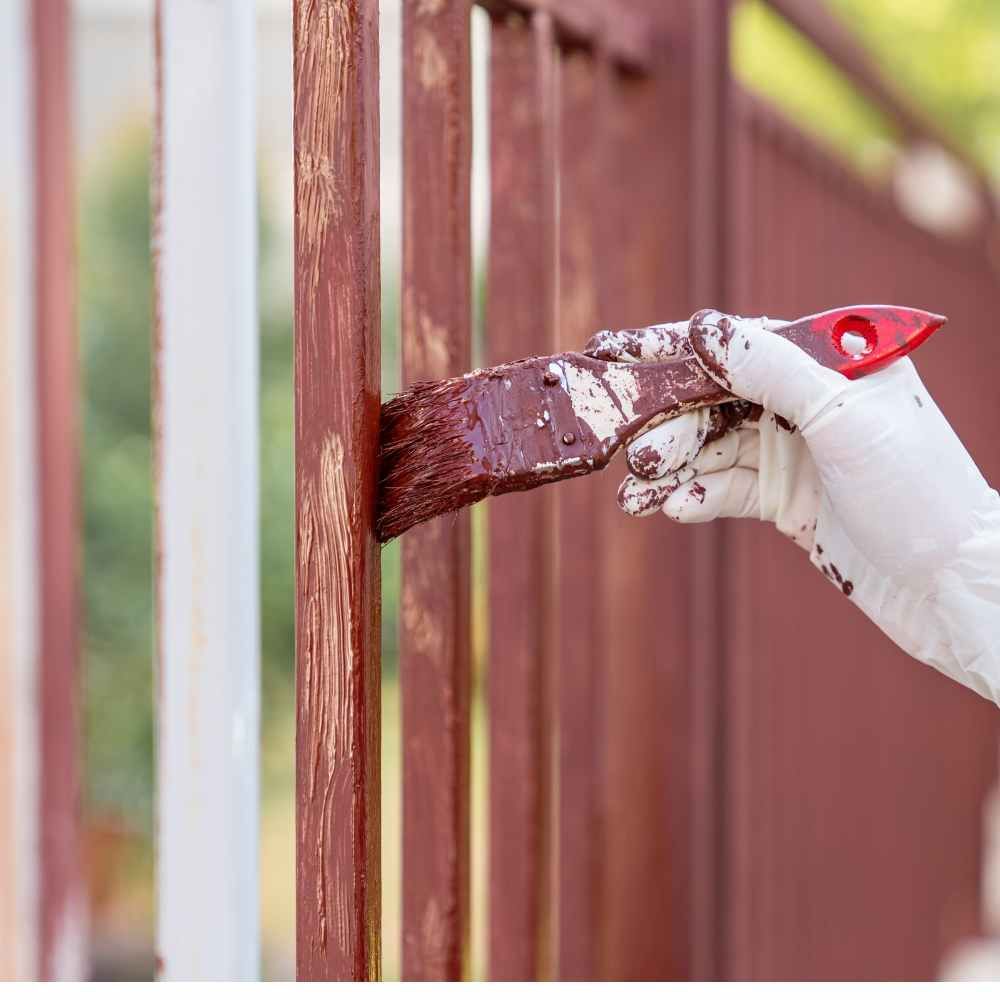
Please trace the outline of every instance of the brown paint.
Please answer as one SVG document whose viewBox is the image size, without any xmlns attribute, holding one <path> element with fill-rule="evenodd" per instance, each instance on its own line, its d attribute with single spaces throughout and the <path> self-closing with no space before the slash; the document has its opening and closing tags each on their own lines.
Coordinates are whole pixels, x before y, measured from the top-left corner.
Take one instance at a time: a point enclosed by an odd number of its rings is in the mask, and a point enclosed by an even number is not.
<svg viewBox="0 0 1000 1000">
<path fill-rule="evenodd" d="M 35 194 L 36 382 L 39 478 L 40 742 L 40 976 L 44 979 L 75 973 L 82 956 L 85 913 L 81 867 L 81 834 L 78 647 L 79 641 L 79 526 L 77 378 L 75 303 L 73 164 L 70 100 L 70 12 L 67 0 L 40 0 L 32 5 Z"/>
<path fill-rule="evenodd" d="M 605 485 L 598 478 L 588 478 L 563 484 L 552 496 L 556 511 L 557 550 L 554 593 L 557 641 L 553 647 L 553 674 L 557 684 L 558 754 L 557 850 L 558 856 L 557 908 L 558 940 L 556 973 L 561 980 L 591 981 L 599 976 L 603 943 L 602 905 L 606 815 L 602 792 L 605 729 L 600 685 L 605 624 L 599 581 L 603 574 L 603 553 Z M 598 328 L 601 322 L 597 299 L 599 250 L 597 214 L 591 208 L 600 201 L 601 170 L 597 107 L 598 73 L 608 70 L 605 59 L 576 51 L 563 59 L 560 83 L 559 155 L 560 159 L 559 300 L 558 348 L 564 350 L 578 349 L 583 332 Z M 570 431 L 561 438 L 566 445 L 575 444 L 575 433 Z M 557 375 L 545 383 L 559 384 Z"/>
<path fill-rule="evenodd" d="M 549 639 L 554 543 L 550 494 L 544 491 L 494 499 L 488 508 L 489 568 L 489 977 L 495 980 L 528 980 L 545 977 L 550 936 L 548 920 L 549 889 L 552 884 L 550 845 L 552 722 Z M 551 19 L 539 13 L 530 24 L 517 16 L 492 21 L 490 59 L 490 141 L 492 200 L 487 309 L 487 351 L 491 362 L 549 352 L 554 344 L 556 296 L 556 204 L 554 72 Z"/>
<path fill-rule="evenodd" d="M 931 979 L 978 904 L 979 808 L 995 768 L 996 716 L 991 707 L 897 651 L 853 606 L 836 595 L 800 552 L 758 525 L 733 525 L 726 551 L 727 691 L 724 703 L 726 835 L 721 856 L 727 918 L 719 944 L 727 977 L 738 979 Z M 967 342 L 967 353 L 931 340 L 917 359 L 923 379 L 989 477 L 1000 474 L 990 430 L 1000 417 L 995 396 L 988 395 L 1000 352 L 977 318 L 995 291 L 995 279 L 966 242 L 938 242 L 915 230 L 883 195 L 867 189 L 760 100 L 740 99 L 734 126 L 741 198 L 734 210 L 732 241 L 739 247 L 735 309 L 745 315 L 787 316 L 847 296 L 851 300 L 930 298 L 951 317 L 949 340 Z M 816 548 L 834 585 L 854 592 L 835 552 Z M 789 625 L 788 594 L 794 594 L 794 628 Z M 845 244 L 860 248 L 856 255 L 838 252 Z M 928 789 L 934 789 L 934 808 L 928 808 Z"/>
<path fill-rule="evenodd" d="M 424 521 L 494 495 L 525 490 L 604 469 L 620 447 L 653 422 L 705 406 L 713 408 L 703 443 L 759 415 L 760 407 L 733 399 L 721 386 L 729 384 L 726 356 L 735 321 L 708 311 L 697 312 L 690 325 L 690 343 L 699 360 L 685 352 L 668 361 L 615 363 L 571 352 L 482 369 L 458 378 L 416 384 L 383 405 L 380 438 L 380 497 L 376 531 L 383 542 Z M 775 333 L 791 341 L 820 363 L 856 378 L 884 365 L 895 355 L 910 352 L 945 321 L 943 317 L 900 307 L 855 306 L 832 310 L 784 325 Z M 865 356 L 850 355 L 836 347 L 838 330 L 845 319 L 866 323 L 876 346 Z M 640 477 L 655 478 L 662 457 L 656 449 L 644 446 L 629 457 L 630 469 Z M 778 425 L 790 433 L 796 429 L 781 417 Z"/>
<path fill-rule="evenodd" d="M 599 685 L 604 731 L 601 772 L 601 799 L 605 815 L 600 897 L 602 926 L 597 975 L 602 979 L 663 980 L 680 975 L 676 943 L 682 939 L 689 914 L 674 907 L 675 887 L 684 874 L 677 836 L 684 813 L 671 814 L 675 778 L 672 745 L 688 712 L 673 713 L 674 685 L 689 668 L 673 650 L 672 638 L 681 633 L 684 586 L 675 585 L 682 602 L 674 603 L 669 578 L 678 557 L 665 517 L 642 523 L 624 517 L 613 502 L 619 476 L 604 476 L 602 577 L 598 584 L 604 624 Z M 690 316 L 694 308 L 683 285 L 688 266 L 684 249 L 684 220 L 688 187 L 678 154 L 676 110 L 683 93 L 667 52 L 661 48 L 651 77 L 637 80 L 604 70 L 600 76 L 598 98 L 598 138 L 603 191 L 597 220 L 598 306 L 602 325 L 629 328 Z M 677 6 L 651 2 L 631 5 L 656 21 L 657 29 L 673 34 Z M 627 220 L 628 234 L 623 240 L 623 220 Z"/>
<path fill-rule="evenodd" d="M 379 551 L 374 532 L 380 372 L 378 29 L 378 0 L 295 0 L 294 21 L 296 522 L 297 584 L 296 627 L 297 671 L 296 771 L 297 973 L 299 979 L 378 979 L 380 974 L 380 592 Z"/>
<path fill-rule="evenodd" d="M 571 352 L 498 366 L 440 382 L 417 384 L 382 406 L 379 536 L 384 542 L 426 520 L 496 495 L 524 490 L 602 470 L 633 435 L 652 420 L 731 398 L 690 359 L 628 366 L 601 361 Z M 588 371 L 608 396 L 607 420 L 616 422 L 614 436 L 602 436 L 574 406 L 567 384 L 567 371 Z M 613 408 L 617 401 L 614 374 L 626 370 L 639 389 L 631 419 Z M 549 374 L 560 372 L 553 385 Z"/>
<path fill-rule="evenodd" d="M 417 527 L 403 538 L 401 648 L 403 719 L 403 978 L 407 980 L 458 980 L 464 976 L 469 936 L 469 852 L 470 524 L 467 514 Z M 406 383 L 445 378 L 469 368 L 471 333 L 471 248 L 470 241 L 471 111 L 469 6 L 465 0 L 442 0 L 436 4 L 404 3 L 403 375 Z"/>
<path fill-rule="evenodd" d="M 727 612 L 725 581 L 726 525 L 712 523 L 692 538 L 690 589 L 691 610 L 687 667 L 691 671 L 690 832 L 691 897 L 690 902 L 690 976 L 701 981 L 720 978 L 724 971 L 724 868 L 722 864 L 722 793 L 725 777 L 723 773 L 725 636 L 718 626 L 718 616 Z M 691 183 L 690 252 L 693 260 L 690 293 L 697 304 L 715 303 L 717 308 L 729 310 L 733 285 L 732 262 L 727 244 L 732 206 L 732 178 L 730 158 L 731 88 L 729 65 L 730 29 L 730 0 L 689 0 L 687 29 L 693 55 L 688 83 L 690 89 Z"/>
</svg>

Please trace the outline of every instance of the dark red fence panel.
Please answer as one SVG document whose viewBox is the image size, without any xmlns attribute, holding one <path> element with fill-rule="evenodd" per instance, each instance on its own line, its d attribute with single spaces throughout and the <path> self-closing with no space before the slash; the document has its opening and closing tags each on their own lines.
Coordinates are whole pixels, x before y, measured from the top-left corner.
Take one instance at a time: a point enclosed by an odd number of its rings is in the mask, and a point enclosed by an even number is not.
<svg viewBox="0 0 1000 1000">
<path fill-rule="evenodd" d="M 380 558 L 374 530 L 380 397 L 378 0 L 329 5 L 296 0 L 294 14 L 296 538 L 296 596 L 297 716 L 296 773 L 297 974 L 300 979 L 377 979 L 380 974 Z"/>
<path fill-rule="evenodd" d="M 669 525 L 662 519 L 644 522 L 629 520 L 618 509 L 614 499 L 625 467 L 620 462 L 594 485 L 602 497 L 603 577 L 593 585 L 603 592 L 602 697 L 605 720 L 604 763 L 606 823 L 604 837 L 602 908 L 605 925 L 600 977 L 616 979 L 659 979 L 671 976 L 670 949 L 665 946 L 671 935 L 671 845 L 667 837 L 672 733 L 668 721 L 670 673 L 679 663 L 674 643 L 665 637 L 685 616 L 687 606 L 674 604 L 668 580 L 672 548 L 667 537 Z M 599 218 L 600 271 L 597 286 L 601 326 L 621 328 L 644 325 L 676 312 L 686 298 L 683 262 L 673 275 L 666 270 L 678 234 L 686 230 L 686 210 L 676 198 L 676 161 L 668 127 L 664 129 L 663 106 L 669 98 L 661 76 L 633 77 L 606 72 L 599 98 L 603 206 Z M 583 211 L 583 206 L 564 206 L 564 211 Z"/>
<path fill-rule="evenodd" d="M 728 646 L 726 841 L 721 862 L 728 873 L 725 975 L 730 978 L 933 978 L 945 949 L 975 930 L 981 805 L 994 773 L 997 730 L 995 708 L 901 653 L 847 601 L 839 599 L 796 549 L 759 525 L 739 525 L 727 545 L 727 591 L 733 606 L 745 606 Z M 753 175 L 742 182 L 755 214 L 739 218 L 748 274 L 737 281 L 739 312 L 790 317 L 845 302 L 893 300 L 946 312 L 953 324 L 916 359 L 930 390 L 990 478 L 1000 475 L 994 428 L 1000 424 L 1000 400 L 986 388 L 1000 369 L 1000 351 L 979 317 L 1000 299 L 996 277 L 976 251 L 934 239 L 905 220 L 886 197 L 872 193 L 768 108 L 748 98 L 739 102 L 737 124 Z"/>
<path fill-rule="evenodd" d="M 67 0 L 40 0 L 32 6 L 32 74 L 35 189 L 33 223 L 34 231 L 36 440 L 38 471 L 37 495 L 39 672 L 38 676 L 40 761 L 38 850 L 38 972 L 42 979 L 73 978 L 86 974 L 85 911 L 81 840 L 80 699 L 79 668 L 80 581 L 78 543 L 79 499 L 78 477 L 77 352 L 75 326 L 73 157 L 71 119 L 71 11 Z"/>
<path fill-rule="evenodd" d="M 944 950 L 973 929 L 978 903 L 979 809 L 995 768 L 996 727 L 992 708 L 899 653 L 768 526 L 739 524 L 682 529 L 659 517 L 631 522 L 615 509 L 621 463 L 605 474 L 488 504 L 489 974 L 493 979 L 931 977 Z M 734 90 L 728 59 L 728 2 L 489 0 L 491 223 L 488 271 L 487 358 L 491 363 L 581 346 L 593 330 L 684 318 L 703 305 L 788 318 L 850 301 L 891 299 L 951 313 L 954 326 L 920 355 L 928 384 L 989 475 L 1000 476 L 995 434 L 1000 351 L 978 320 L 1000 296 L 979 235 L 965 244 L 930 237 L 760 102 Z M 364 977 L 378 973 L 377 559 L 370 532 L 377 340 L 374 0 L 330 7 L 324 19 L 302 0 L 296 35 L 299 588 L 299 975 Z M 469 922 L 469 526 L 465 516 L 421 527 L 404 540 L 404 976 L 455 979 L 464 974 Z M 467 5 L 444 0 L 405 5 L 404 375 L 409 380 L 458 374 L 470 365 L 469 50 Z M 857 55 L 799 3 L 778 4 L 851 71 Z M 878 87 L 865 67 L 858 81 L 914 134 L 922 123 Z M 347 212 L 334 211 L 331 177 L 347 177 L 357 197 Z"/>
<path fill-rule="evenodd" d="M 554 651 L 558 712 L 558 977 L 564 980 L 592 980 L 599 975 L 603 950 L 603 888 L 607 812 L 604 799 L 605 710 L 603 692 L 603 634 L 609 626 L 601 588 L 594 583 L 604 578 L 603 523 L 608 498 L 598 481 L 586 478 L 567 482 L 554 492 L 557 522 L 556 634 L 560 637 Z M 579 51 L 564 58 L 560 81 L 560 193 L 559 350 L 579 350 L 583 331 L 599 329 L 597 293 L 601 261 L 598 215 L 584 207 L 597 204 L 603 195 L 598 100 L 602 76 L 615 70 L 605 60 Z"/>
<path fill-rule="evenodd" d="M 403 537 L 401 643 L 404 778 L 403 783 L 403 979 L 437 980 L 462 978 L 467 953 L 469 904 L 470 660 L 470 525 L 468 511 L 420 526 Z M 469 5 L 465 0 L 451 0 L 437 5 L 404 4 L 404 82 L 403 373 L 405 383 L 446 378 L 467 371 L 471 363 L 471 251 L 470 240 L 471 110 Z"/>
<path fill-rule="evenodd" d="M 548 906 L 551 877 L 550 829 L 552 708 L 550 687 L 554 524 L 551 490 L 493 498 L 488 508 L 489 556 L 489 969 L 492 980 L 523 980 L 543 977 L 550 942 Z M 487 308 L 488 357 L 491 364 L 552 351 L 556 340 L 556 152 L 555 55 L 552 20 L 547 13 L 536 13 L 529 21 L 516 14 L 496 19 L 492 25 L 490 60 L 490 131 L 492 203 Z"/>
</svg>

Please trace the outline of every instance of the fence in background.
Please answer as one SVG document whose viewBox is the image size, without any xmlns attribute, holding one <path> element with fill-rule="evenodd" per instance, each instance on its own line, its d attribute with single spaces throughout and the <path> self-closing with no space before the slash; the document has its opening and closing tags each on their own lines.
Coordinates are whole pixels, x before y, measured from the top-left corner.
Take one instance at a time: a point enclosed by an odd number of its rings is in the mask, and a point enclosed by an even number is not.
<svg viewBox="0 0 1000 1000">
<path fill-rule="evenodd" d="M 977 929 L 981 802 L 995 772 L 995 710 L 899 653 L 761 525 L 676 526 L 626 520 L 615 510 L 613 474 L 489 503 L 489 972 L 492 978 L 919 978 L 933 976 L 942 953 Z M 789 317 L 843 302 L 889 298 L 950 313 L 953 327 L 921 352 L 921 373 L 990 479 L 999 481 L 1000 348 L 982 321 L 1000 302 L 986 203 L 982 228 L 962 239 L 934 238 L 729 77 L 727 0 L 489 0 L 491 219 L 486 337 L 491 361 L 577 346 L 595 329 L 683 317 L 702 305 Z M 252 36 L 245 3 L 158 6 L 158 283 L 159 923 L 164 977 L 257 975 L 257 661 Z M 294 0 L 296 290 L 298 975 L 302 978 L 376 978 L 380 970 L 379 555 L 373 532 L 379 407 L 378 0 Z M 19 195 L 2 223 L 28 255 L 0 246 L 0 886 L 0 974 L 78 976 L 86 965 L 78 774 L 76 411 L 67 0 L 21 0 L 4 8 L 3 118 L 14 152 L 1 166 Z M 404 977 L 457 978 L 469 972 L 470 523 L 466 515 L 418 528 L 403 540 Z M 471 362 L 469 0 L 405 0 L 403 370 L 407 380 L 455 375 Z M 949 144 L 888 88 L 818 4 L 772 0 L 772 6 L 817 43 L 909 138 Z"/>
<path fill-rule="evenodd" d="M 73 234 L 75 223 L 71 161 L 69 8 L 65 0 L 8 3 L 2 16 L 6 51 L 2 60 L 5 150 L 3 158 L 13 194 L 0 219 L 5 234 L 0 247 L 0 380 L 0 562 L 0 796 L 0 977 L 78 978 L 86 971 L 86 902 L 83 882 L 80 813 L 78 638 L 79 633 L 77 439 L 77 357 L 75 343 Z"/>
<path fill-rule="evenodd" d="M 239 0 L 156 0 L 156 138 L 153 188 L 155 221 L 154 438 L 156 493 L 157 737 L 157 975 L 163 979 L 256 979 L 259 975 L 259 615 L 257 227 L 254 6 Z"/>
</svg>

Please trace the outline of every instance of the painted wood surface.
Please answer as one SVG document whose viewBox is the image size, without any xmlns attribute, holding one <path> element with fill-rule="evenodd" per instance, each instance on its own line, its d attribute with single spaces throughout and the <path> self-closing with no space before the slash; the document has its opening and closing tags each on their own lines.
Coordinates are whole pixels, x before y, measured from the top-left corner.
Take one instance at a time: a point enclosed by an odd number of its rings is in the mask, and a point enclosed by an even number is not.
<svg viewBox="0 0 1000 1000">
<path fill-rule="evenodd" d="M 403 709 L 403 978 L 409 980 L 451 980 L 463 978 L 469 941 L 470 625 L 470 519 L 467 511 L 455 517 L 441 518 L 410 531 L 402 540 L 401 670 Z M 404 3 L 404 194 L 402 320 L 404 384 L 462 374 L 471 367 L 471 279 L 470 210 L 471 160 L 471 81 L 469 3 L 465 0 L 445 0 L 439 4 Z"/>
<path fill-rule="evenodd" d="M 552 651 L 557 683 L 558 745 L 558 978 L 565 980 L 593 980 L 599 976 L 603 957 L 603 882 L 607 813 L 604 799 L 605 721 L 602 691 L 604 637 L 610 626 L 603 611 L 603 589 L 596 583 L 603 578 L 604 508 L 611 499 L 602 476 L 566 481 L 553 494 L 557 527 L 555 599 L 558 642 Z M 559 234 L 559 322 L 557 351 L 579 350 L 590 334 L 600 328 L 599 271 L 602 262 L 598 215 L 592 210 L 603 195 L 599 103 L 600 78 L 615 71 L 604 58 L 577 51 L 563 58 L 559 92 L 560 229 Z"/>
<path fill-rule="evenodd" d="M 997 709 L 902 653 L 803 560 L 759 525 L 735 525 L 727 546 L 726 590 L 730 611 L 723 753 L 724 833 L 721 858 L 725 906 L 718 974 L 731 979 L 928 979 L 937 976 L 940 961 L 956 943 L 979 932 L 980 807 L 996 771 Z M 991 384 L 1000 359 L 1000 349 L 980 316 L 997 295 L 996 272 L 968 246 L 937 241 L 902 217 L 889 195 L 876 193 L 760 100 L 741 96 L 734 106 L 736 164 L 746 172 L 735 189 L 753 208 L 736 205 L 732 231 L 743 264 L 733 272 L 737 308 L 750 314 L 800 315 L 818 302 L 864 301 L 884 294 L 896 300 L 932 303 L 950 316 L 948 338 L 928 344 L 916 359 L 923 381 L 991 482 L 1000 475 L 995 429 L 1000 416 Z M 795 204 L 795 227 L 786 209 Z"/>
<path fill-rule="evenodd" d="M 724 567 L 727 525 L 718 522 L 700 530 L 692 540 L 690 588 L 691 604 L 689 667 L 691 674 L 691 758 L 690 843 L 692 935 L 691 971 L 694 979 L 718 979 L 722 969 L 720 953 L 723 862 L 721 845 L 722 745 L 724 738 L 725 630 L 719 627 L 727 609 L 720 599 Z M 729 63 L 730 0 L 691 0 L 688 35 L 693 54 L 690 65 L 691 109 L 691 221 L 689 250 L 692 262 L 691 297 L 695 308 L 730 308 L 726 240 L 729 230 L 729 179 L 728 142 L 730 70 Z"/>
<path fill-rule="evenodd" d="M 33 96 L 30 4 L 25 0 L 13 0 L 0 6 L 0 135 L 5 137 L 5 153 L 0 159 L 0 980 L 33 979 L 39 974 L 39 870 L 37 844 L 39 833 L 39 728 L 38 674 L 37 455 L 35 433 L 34 325 L 33 182 Z"/>
<path fill-rule="evenodd" d="M 157 509 L 157 967 L 161 980 L 252 979 L 259 977 L 259 803 L 258 338 L 256 276 L 255 20 L 252 7 L 236 0 L 207 4 L 194 0 L 170 0 L 157 6 L 156 264 L 155 404 Z"/>
<path fill-rule="evenodd" d="M 548 910 L 551 900 L 552 691 L 551 676 L 552 579 L 555 549 L 553 508 L 549 490 L 491 499 L 488 510 L 489 552 L 489 975 L 497 981 L 542 978 L 552 945 Z M 556 176 L 555 59 L 551 19 L 539 13 L 530 22 L 516 15 L 492 22 L 490 58 L 491 223 L 487 315 L 488 360 L 491 364 L 551 351 L 556 337 Z"/>
<path fill-rule="evenodd" d="M 672 910 L 673 846 L 669 838 L 672 729 L 669 718 L 673 698 L 672 675 L 683 661 L 677 641 L 686 623 L 683 603 L 677 604 L 669 570 L 679 555 L 669 524 L 662 517 L 639 521 L 626 517 L 616 506 L 615 494 L 627 467 L 621 462 L 606 479 L 602 512 L 606 542 L 601 585 L 607 631 L 602 651 L 601 695 L 605 719 L 604 801 L 607 814 L 602 900 L 604 945 L 599 976 L 609 979 L 664 979 L 675 975 L 670 946 L 677 918 Z M 684 232 L 684 202 L 677 197 L 676 146 L 670 139 L 680 123 L 667 120 L 670 92 L 663 89 L 662 64 L 645 79 L 604 73 L 599 90 L 601 159 L 604 186 L 598 243 L 602 256 L 597 290 L 602 326 L 633 328 L 680 315 L 685 293 L 679 282 L 685 268 L 670 256 Z"/>
<path fill-rule="evenodd" d="M 378 979 L 380 974 L 380 557 L 374 533 L 380 391 L 378 0 L 295 0 L 294 15 L 296 525 L 297 573 L 296 640 L 297 653 L 296 848 L 297 896 L 297 971 L 299 979 Z"/>
<path fill-rule="evenodd" d="M 81 772 L 79 650 L 80 619 L 77 364 L 75 309 L 75 215 L 71 112 L 71 21 L 68 0 L 37 0 L 33 12 L 34 238 L 36 425 L 38 484 L 39 635 L 40 759 L 40 977 L 47 979 L 78 979 L 86 974 L 86 916 L 81 857 Z"/>
</svg>

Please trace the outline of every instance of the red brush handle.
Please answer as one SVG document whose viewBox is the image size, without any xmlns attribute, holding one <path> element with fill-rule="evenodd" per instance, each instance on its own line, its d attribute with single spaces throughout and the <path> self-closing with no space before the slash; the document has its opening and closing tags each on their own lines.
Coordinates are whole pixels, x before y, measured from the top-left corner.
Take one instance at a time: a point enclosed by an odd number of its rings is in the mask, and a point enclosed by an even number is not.
<svg viewBox="0 0 1000 1000">
<path fill-rule="evenodd" d="M 776 332 L 795 343 L 822 364 L 854 379 L 873 373 L 914 350 L 948 321 L 944 316 L 906 307 L 878 305 L 839 308 L 800 319 Z"/>
</svg>

